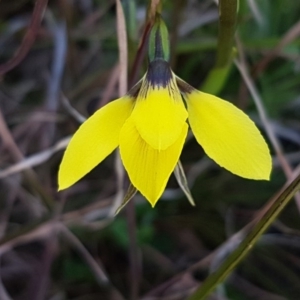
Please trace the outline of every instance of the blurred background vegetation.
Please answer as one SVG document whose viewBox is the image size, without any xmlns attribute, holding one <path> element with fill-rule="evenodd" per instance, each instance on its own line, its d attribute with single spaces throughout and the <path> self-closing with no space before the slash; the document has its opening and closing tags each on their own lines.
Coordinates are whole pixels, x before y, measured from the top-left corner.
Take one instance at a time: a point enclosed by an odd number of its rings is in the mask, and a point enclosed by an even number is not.
<svg viewBox="0 0 300 300">
<path fill-rule="evenodd" d="M 44 12 L 41 26 L 32 27 L 34 8 L 35 0 L 1 0 L 0 5 L 0 194 L 0 300 L 65 300 L 121 299 L 166 300 L 185 299 L 200 285 L 210 272 L 216 269 L 236 244 L 228 239 L 252 220 L 295 172 L 299 172 L 300 152 L 300 2 L 292 0 L 240 0 L 235 47 L 237 62 L 249 71 L 249 76 L 268 118 L 262 120 L 253 101 L 253 95 L 233 62 L 218 90 L 219 96 L 230 101 L 248 113 L 264 134 L 272 152 L 274 166 L 270 182 L 245 180 L 233 175 L 210 161 L 192 137 L 186 144 L 181 159 L 197 207 L 190 205 L 172 177 L 163 196 L 154 209 L 138 194 L 131 205 L 115 217 L 115 201 L 119 188 L 115 154 L 111 156 L 76 185 L 62 193 L 57 193 L 57 172 L 64 148 L 82 120 L 110 100 L 118 98 L 118 50 L 116 4 L 114 0 L 54 0 L 49 2 Z M 250 254 L 215 292 L 210 299 L 300 299 L 300 207 L 292 200 L 279 218 L 261 238 Z M 218 8 L 214 0 L 165 0 L 162 13 L 170 32 L 173 69 L 181 78 L 200 89 L 216 61 L 218 30 Z M 132 83 L 146 72 L 147 62 L 146 58 L 135 68 L 139 46 L 145 29 L 148 1 L 136 0 L 122 0 L 127 26 L 129 58 L 129 78 Z M 265 125 L 270 127 L 282 152 L 278 157 Z M 23 58 L 7 69 L 7 63 L 15 56 Z M 35 40 L 30 40 L 34 33 L 37 28 Z"/>
</svg>

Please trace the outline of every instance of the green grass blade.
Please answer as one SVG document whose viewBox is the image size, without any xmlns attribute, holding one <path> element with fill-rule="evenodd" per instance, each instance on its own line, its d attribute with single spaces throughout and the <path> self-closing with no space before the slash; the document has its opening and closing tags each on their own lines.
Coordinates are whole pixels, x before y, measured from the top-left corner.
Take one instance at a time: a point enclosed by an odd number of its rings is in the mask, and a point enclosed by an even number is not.
<svg viewBox="0 0 300 300">
<path fill-rule="evenodd" d="M 194 294 L 189 297 L 188 300 L 198 300 L 205 299 L 217 286 L 219 284 L 225 280 L 226 278 L 242 260 L 250 251 L 261 236 L 266 230 L 270 225 L 278 216 L 283 209 L 297 192 L 300 188 L 300 175 L 298 175 L 288 186 L 281 191 L 269 209 L 261 219 L 254 225 L 253 229 L 250 233 L 239 245 L 228 257 L 219 268 L 216 272 L 212 273 L 204 282 L 202 286 L 195 291 Z"/>
</svg>

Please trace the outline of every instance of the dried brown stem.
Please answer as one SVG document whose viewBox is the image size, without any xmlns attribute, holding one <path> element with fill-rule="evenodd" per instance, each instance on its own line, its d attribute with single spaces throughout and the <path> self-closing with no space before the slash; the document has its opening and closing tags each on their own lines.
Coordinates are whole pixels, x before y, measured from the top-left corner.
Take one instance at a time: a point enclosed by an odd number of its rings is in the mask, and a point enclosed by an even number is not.
<svg viewBox="0 0 300 300">
<path fill-rule="evenodd" d="M 30 24 L 25 35 L 20 47 L 15 54 L 13 58 L 8 61 L 0 66 L 0 76 L 3 75 L 17 66 L 25 58 L 32 46 L 36 38 L 38 31 L 40 27 L 44 12 L 47 6 L 48 0 L 36 0 L 35 5 Z"/>
<path fill-rule="evenodd" d="M 83 245 L 80 241 L 68 228 L 61 224 L 60 229 L 63 234 L 67 240 L 68 241 L 75 247 L 79 254 L 83 257 L 85 261 L 89 266 L 93 272 L 99 284 L 104 285 L 102 284 L 107 284 L 109 281 L 108 277 L 99 265 L 88 251 Z"/>
<path fill-rule="evenodd" d="M 129 237 L 129 252 L 130 270 L 131 292 L 131 300 L 136 300 L 138 299 L 140 279 L 140 271 L 138 257 L 138 251 L 136 233 L 136 219 L 134 202 L 130 201 L 127 205 L 125 209 L 126 211 L 127 222 Z"/>
<path fill-rule="evenodd" d="M 283 170 L 287 179 L 290 180 L 293 175 L 293 171 L 289 163 L 285 157 L 280 143 L 277 138 L 271 125 L 259 94 L 249 74 L 247 64 L 242 46 L 237 38 L 237 43 L 239 50 L 240 56 L 240 60 L 235 60 L 235 63 L 240 72 L 241 76 L 242 76 L 247 87 L 254 101 L 257 108 L 258 112 L 267 134 L 274 149 Z M 298 192 L 295 196 L 296 202 L 299 211 L 300 213 L 300 196 Z"/>
<path fill-rule="evenodd" d="M 279 55 L 283 48 L 297 38 L 300 34 L 300 21 L 299 21 L 295 24 L 289 29 L 277 45 L 259 61 L 254 67 L 254 71 L 253 75 L 255 79 L 261 72 L 262 72 L 266 69 L 270 62 L 271 62 Z"/>
<path fill-rule="evenodd" d="M 3 140 L 6 147 L 10 152 L 12 156 L 15 161 L 20 161 L 24 158 L 22 153 L 12 137 L 11 133 L 8 128 L 3 115 L 1 111 L 0 112 L 0 136 Z M 45 203 L 48 207 L 51 207 L 53 203 L 51 197 L 49 197 L 41 187 L 38 180 L 36 174 L 30 169 L 28 169 L 24 171 L 25 178 L 27 182 L 30 186 L 32 188 L 37 192 L 38 192 Z"/>
<path fill-rule="evenodd" d="M 142 62 L 145 57 L 146 53 L 146 48 L 148 40 L 148 36 L 151 28 L 151 24 L 149 23 L 147 23 L 144 30 L 139 47 L 138 48 L 133 65 L 129 78 L 129 88 L 130 88 L 136 83 L 138 74 L 140 70 Z"/>
</svg>

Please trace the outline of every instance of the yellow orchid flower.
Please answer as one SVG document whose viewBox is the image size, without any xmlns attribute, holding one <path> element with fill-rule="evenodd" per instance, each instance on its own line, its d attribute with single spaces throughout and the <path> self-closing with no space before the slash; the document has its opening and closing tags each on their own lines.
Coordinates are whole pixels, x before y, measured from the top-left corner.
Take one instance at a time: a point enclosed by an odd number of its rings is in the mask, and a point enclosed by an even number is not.
<svg viewBox="0 0 300 300">
<path fill-rule="evenodd" d="M 241 177 L 252 179 L 269 179 L 271 168 L 271 159 L 268 147 L 256 126 L 247 115 L 230 103 L 215 96 L 198 91 L 176 76 L 160 51 L 162 44 L 155 33 L 155 54 L 149 65 L 147 72 L 141 81 L 123 97 L 113 101 L 101 108 L 82 124 L 72 138 L 65 152 L 60 166 L 58 178 L 60 190 L 66 189 L 75 183 L 101 162 L 113 151 L 119 146 L 121 158 L 132 185 L 154 206 L 164 191 L 170 176 L 177 164 L 190 126 L 198 143 L 202 146 L 207 155 L 222 167 Z"/>
</svg>

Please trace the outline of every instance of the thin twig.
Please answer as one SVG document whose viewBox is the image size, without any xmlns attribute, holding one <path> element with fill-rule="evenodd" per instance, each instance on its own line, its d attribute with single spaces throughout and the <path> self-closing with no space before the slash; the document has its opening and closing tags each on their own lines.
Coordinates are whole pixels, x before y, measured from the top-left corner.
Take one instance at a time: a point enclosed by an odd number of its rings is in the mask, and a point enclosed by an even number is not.
<svg viewBox="0 0 300 300">
<path fill-rule="evenodd" d="M 125 208 L 126 213 L 128 230 L 129 238 L 129 250 L 130 272 L 131 294 L 131 300 L 136 300 L 138 299 L 140 279 L 140 270 L 138 256 L 139 253 L 137 245 L 136 228 L 136 222 L 135 205 L 133 201 L 130 201 Z"/>
<path fill-rule="evenodd" d="M 103 106 L 108 103 L 112 96 L 113 95 L 114 95 L 116 87 L 117 84 L 119 79 L 120 65 L 118 62 L 112 69 L 108 82 L 103 92 L 101 99 L 97 105 L 99 108 Z"/>
<path fill-rule="evenodd" d="M 4 141 L 5 144 L 12 154 L 13 158 L 15 161 L 19 161 L 23 159 L 23 155 L 13 138 L 11 133 L 8 128 L 1 110 L 0 111 L 0 135 Z M 32 189 L 39 193 L 39 194 L 44 202 L 47 206 L 47 207 L 51 207 L 53 204 L 53 199 L 42 189 L 37 177 L 35 173 L 30 169 L 29 170 L 25 170 L 24 175 L 25 179 Z"/>
<path fill-rule="evenodd" d="M 117 290 L 115 286 L 112 285 L 108 277 L 103 269 L 103 265 L 99 265 L 99 261 L 97 262 L 84 246 L 81 242 L 65 225 L 61 224 L 60 225 L 60 229 L 61 231 L 67 239 L 73 246 L 78 252 L 85 261 L 90 268 L 94 275 L 99 285 L 101 285 L 110 286 L 117 300 L 124 300 L 124 299 L 121 293 Z"/>
<path fill-rule="evenodd" d="M 22 42 L 21 46 L 19 48 L 12 59 L 1 65 L 0 66 L 0 76 L 3 75 L 14 68 L 15 67 L 25 58 L 32 46 L 35 40 L 42 21 L 44 12 L 47 6 L 48 0 L 36 0 L 36 1 L 35 5 L 30 24 Z"/>
<path fill-rule="evenodd" d="M 77 122 L 81 124 L 82 123 L 87 119 L 74 108 L 72 106 L 68 98 L 62 93 L 61 94 L 61 102 L 64 107 L 67 111 Z"/>
<path fill-rule="evenodd" d="M 12 136 L 6 123 L 3 115 L 1 109 L 0 111 L 0 135 L 7 150 L 8 149 L 9 150 L 14 160 L 18 161 L 22 159 L 23 159 L 23 155 L 19 148 L 15 142 Z"/>
<path fill-rule="evenodd" d="M 106 6 L 105 7 L 92 12 L 92 13 L 89 14 L 86 19 L 83 20 L 78 27 L 81 28 L 87 29 L 93 26 L 99 22 L 103 16 L 105 16 L 111 7 L 115 2 L 115 0 L 109 0 L 105 2 Z"/>
<path fill-rule="evenodd" d="M 0 256 L 4 253 L 12 249 L 18 245 L 24 244 L 37 239 L 44 239 L 55 230 L 56 230 L 57 222 L 52 220 L 47 220 L 45 221 L 41 221 L 39 224 L 33 225 L 12 236 L 7 236 L 2 240 L 0 242 Z"/>
<path fill-rule="evenodd" d="M 281 38 L 278 44 L 271 50 L 259 61 L 251 68 L 251 72 L 253 80 L 255 80 L 268 66 L 277 56 L 280 56 L 283 48 L 297 38 L 300 34 L 300 21 L 299 21 L 287 31 L 285 35 Z M 245 84 L 245 83 L 241 84 L 239 95 L 240 93 L 240 98 L 247 98 L 247 88 Z M 238 38 L 236 42 L 239 42 Z"/>
<path fill-rule="evenodd" d="M 15 164 L 10 166 L 4 170 L 0 170 L 0 179 L 25 170 L 29 169 L 33 167 L 41 164 L 48 160 L 57 152 L 66 148 L 71 138 L 70 136 L 64 138 L 59 141 L 53 146 L 45 150 L 33 155 L 23 159 L 19 162 Z M 0 124 L 1 122 L 1 117 L 0 119 Z M 1 124 L 0 126 L 0 131 L 1 129 Z"/>
<path fill-rule="evenodd" d="M 130 284 L 131 292 L 130 290 L 131 300 L 137 300 L 139 292 L 139 280 L 140 276 L 138 259 L 137 255 L 138 251 L 136 235 L 136 219 L 134 202 L 130 202 L 126 208 L 126 214 L 128 227 L 129 241 L 129 250 L 130 272 Z M 124 12 L 121 4 L 120 0 L 116 0 L 117 12 L 117 24 L 118 36 L 119 58 L 120 65 L 119 84 L 119 96 L 121 97 L 127 92 L 128 86 L 127 72 L 128 70 L 128 50 L 126 28 Z M 123 185 L 125 176 L 124 170 L 121 164 L 121 160 L 118 153 L 116 159 L 116 165 L 118 180 L 118 190 L 117 194 L 118 198 L 116 198 L 117 201 L 122 199 L 124 195 Z"/>
<path fill-rule="evenodd" d="M 41 256 L 39 259 L 40 260 L 38 268 L 35 268 L 35 271 L 27 289 L 27 296 L 23 297 L 32 300 L 45 300 L 48 293 L 48 288 L 50 284 L 50 280 L 51 266 L 55 258 L 57 247 L 57 241 L 58 243 L 57 236 L 55 229 L 46 239 L 43 244 L 44 245 Z"/>
<path fill-rule="evenodd" d="M 283 170 L 288 177 L 292 175 L 292 170 L 285 159 L 283 153 L 282 148 L 274 133 L 273 129 L 268 119 L 266 112 L 262 103 L 261 98 L 254 84 L 251 79 L 246 67 L 245 62 L 235 60 L 235 63 L 247 86 L 252 96 L 263 124 L 267 134 L 282 165 Z"/>
<path fill-rule="evenodd" d="M 235 60 L 235 63 L 243 78 L 248 89 L 252 96 L 258 111 L 260 117 L 265 129 L 268 136 L 274 148 L 276 154 L 284 172 L 288 180 L 292 177 L 293 171 L 291 167 L 285 157 L 283 153 L 282 148 L 275 134 L 263 105 L 261 98 L 249 74 L 247 65 L 242 46 L 237 38 L 237 43 L 240 54 L 241 52 L 240 60 Z M 297 206 L 300 213 L 300 195 L 296 194 L 295 197 Z"/>
<path fill-rule="evenodd" d="M 300 21 L 299 21 L 291 27 L 285 34 L 277 45 L 259 61 L 254 67 L 254 73 L 253 75 L 255 79 L 268 65 L 271 61 L 275 59 L 286 45 L 287 45 L 297 38 L 300 34 Z"/>
<path fill-rule="evenodd" d="M 53 15 L 50 11 L 48 11 L 45 18 L 48 26 L 52 35 L 54 47 L 52 57 L 51 71 L 47 84 L 47 91 L 44 105 L 47 112 L 56 112 L 58 108 L 60 97 L 60 93 L 62 82 L 64 70 L 66 62 L 67 46 L 67 36 L 66 25 L 64 21 L 57 21 Z M 56 128 L 56 122 L 51 122 L 46 125 L 45 130 L 48 134 L 43 134 L 40 139 L 40 142 L 43 148 L 45 149 L 52 145 L 54 139 Z"/>
<path fill-rule="evenodd" d="M 82 257 L 83 257 L 85 261 L 89 266 L 94 274 L 97 281 L 100 285 L 105 285 L 109 283 L 109 279 L 105 273 L 99 265 L 87 250 L 80 241 L 65 225 L 61 224 L 59 228 L 63 234 L 67 239 L 75 248 Z"/>
<path fill-rule="evenodd" d="M 46 18 L 49 24 L 48 25 L 53 36 L 54 44 L 53 58 L 52 60 L 53 62 L 51 68 L 51 77 L 49 81 L 46 98 L 46 106 L 48 110 L 53 111 L 57 111 L 58 102 L 60 94 L 61 84 L 63 76 L 64 68 L 66 60 L 67 48 L 67 36 L 66 25 L 64 21 L 57 22 L 52 15 L 53 14 L 48 13 Z"/>
<path fill-rule="evenodd" d="M 119 75 L 119 96 L 122 97 L 127 92 L 128 86 L 128 47 L 127 42 L 126 25 L 125 18 L 122 6 L 120 0 L 116 0 L 117 14 L 117 34 L 119 53 L 120 72 Z"/>
<path fill-rule="evenodd" d="M 259 25 L 261 26 L 264 25 L 265 21 L 257 5 L 257 2 L 254 0 L 248 0 L 248 5 L 252 12 L 254 17 Z"/>
<path fill-rule="evenodd" d="M 127 92 L 128 86 L 128 48 L 127 39 L 125 18 L 121 3 L 119 0 L 116 1 L 117 15 L 117 36 L 119 52 L 119 71 L 117 76 L 119 83 L 119 97 L 122 97 Z M 120 205 L 124 196 L 124 190 L 123 186 L 124 184 L 125 174 L 119 152 L 117 152 L 115 158 L 115 168 L 117 179 L 117 190 L 116 197 L 114 203 L 110 212 L 110 216 L 113 217 L 115 213 L 115 211 Z"/>
</svg>

